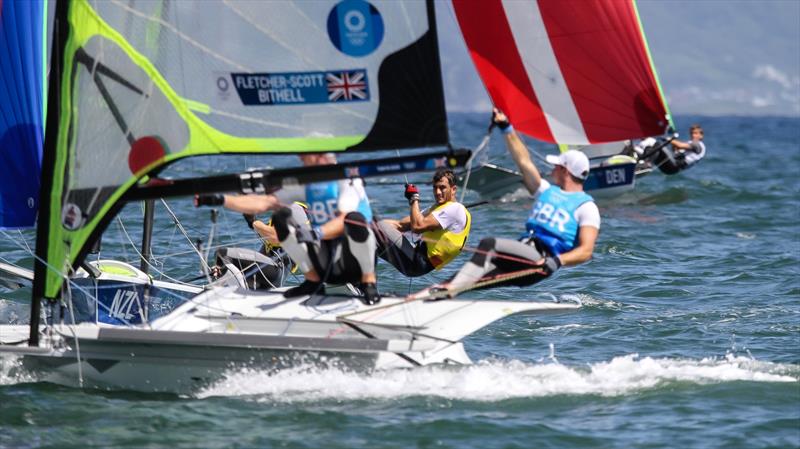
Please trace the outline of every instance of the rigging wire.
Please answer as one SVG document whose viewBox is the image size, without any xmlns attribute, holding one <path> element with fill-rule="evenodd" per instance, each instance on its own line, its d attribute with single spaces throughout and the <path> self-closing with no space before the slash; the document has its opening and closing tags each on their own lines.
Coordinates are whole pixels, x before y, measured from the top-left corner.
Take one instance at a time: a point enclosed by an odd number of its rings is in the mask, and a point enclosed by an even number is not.
<svg viewBox="0 0 800 449">
<path fill-rule="evenodd" d="M 154 265 L 148 261 L 146 261 L 147 265 L 153 269 L 154 271 L 170 281 L 178 284 L 191 286 L 196 287 L 195 285 L 187 283 L 172 277 L 160 270 Z M 129 241 L 134 250 L 137 254 L 140 259 L 143 259 L 143 256 L 134 243 L 127 230 L 122 222 L 120 217 L 118 215 L 117 219 L 120 226 L 124 234 Z M 193 253 L 200 254 L 195 247 Z M 187 253 L 192 253 L 192 251 L 187 251 Z"/>
<path fill-rule="evenodd" d="M 79 338 L 77 337 L 75 317 L 73 305 L 72 296 L 70 285 L 68 281 L 66 286 L 67 292 L 67 302 L 70 312 L 70 317 L 73 325 L 67 327 L 72 331 L 76 352 L 79 388 L 83 388 L 84 382 L 81 359 Z"/>
<path fill-rule="evenodd" d="M 72 277 L 65 275 L 62 270 L 58 269 L 44 259 L 35 254 L 31 254 L 35 259 L 43 263 L 46 268 L 58 274 L 64 281 L 69 294 L 70 300 L 71 302 L 72 294 L 72 288 L 74 288 L 90 299 L 96 303 L 94 304 L 101 306 L 110 313 L 111 309 L 107 306 L 99 301 L 97 297 L 93 295 L 90 291 L 76 283 Z M 133 324 L 122 318 L 118 318 L 125 324 L 129 326 Z M 70 312 L 74 322 L 74 313 L 71 308 Z M 20 248 L 23 249 L 21 244 L 17 242 L 14 243 Z M 179 297 L 179 295 L 174 295 Z"/>
<path fill-rule="evenodd" d="M 21 229 L 17 229 L 18 235 L 19 233 L 20 238 L 25 245 L 29 254 L 33 254 L 34 251 L 31 249 Z"/>
<path fill-rule="evenodd" d="M 192 241 L 180 221 L 172 210 L 162 198 L 162 201 L 167 211 L 171 217 L 176 226 L 188 241 L 191 247 L 199 257 L 202 265 L 206 273 L 210 273 L 211 269 L 207 262 L 204 258 L 203 255 Z M 208 283 L 212 283 L 209 275 L 207 278 Z"/>
<path fill-rule="evenodd" d="M 465 165 L 467 169 L 462 188 L 461 196 L 460 197 L 459 202 L 463 203 L 472 169 L 472 163 L 475 159 L 479 153 L 481 153 L 484 149 L 488 147 L 489 142 L 491 138 L 492 127 L 491 125 L 488 131 L 480 143 L 473 152 L 470 157 L 467 161 Z"/>
</svg>

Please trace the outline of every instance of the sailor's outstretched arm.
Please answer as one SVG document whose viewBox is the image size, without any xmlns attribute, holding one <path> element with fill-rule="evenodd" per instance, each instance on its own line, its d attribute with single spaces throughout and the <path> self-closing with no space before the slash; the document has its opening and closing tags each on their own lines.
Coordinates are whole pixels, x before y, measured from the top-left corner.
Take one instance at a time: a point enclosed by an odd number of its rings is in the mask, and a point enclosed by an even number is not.
<svg viewBox="0 0 800 449">
<path fill-rule="evenodd" d="M 532 161 L 526 147 L 512 126 L 501 127 L 500 123 L 504 123 L 508 124 L 508 118 L 495 107 L 494 112 L 493 121 L 500 126 L 504 135 L 507 147 L 512 157 L 523 176 L 523 182 L 525 186 L 530 193 L 535 193 L 538 189 L 541 182 L 541 177 L 540 173 Z"/>
<path fill-rule="evenodd" d="M 579 244 L 570 251 L 560 254 L 559 257 L 563 266 L 567 266 L 576 265 L 587 261 L 591 259 L 596 240 L 599 233 L 599 229 L 592 226 L 583 226 L 579 228 Z"/>
<path fill-rule="evenodd" d="M 692 146 L 690 142 L 686 142 L 675 140 L 674 139 L 671 143 L 673 149 L 678 149 L 687 150 L 692 149 Z"/>
<path fill-rule="evenodd" d="M 224 195 L 224 200 L 223 205 L 228 209 L 242 213 L 255 215 L 275 209 L 281 205 L 277 197 L 273 195 L 255 194 L 249 195 Z"/>
</svg>

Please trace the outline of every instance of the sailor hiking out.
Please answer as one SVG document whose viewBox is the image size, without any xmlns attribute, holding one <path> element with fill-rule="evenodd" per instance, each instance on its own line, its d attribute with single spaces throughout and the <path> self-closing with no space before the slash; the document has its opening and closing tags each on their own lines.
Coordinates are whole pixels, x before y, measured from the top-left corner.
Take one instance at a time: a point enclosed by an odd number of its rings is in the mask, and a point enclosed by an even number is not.
<svg viewBox="0 0 800 449">
<path fill-rule="evenodd" d="M 561 267 L 575 265 L 585 262 L 591 258 L 600 227 L 599 211 L 592 197 L 583 191 L 583 183 L 589 175 L 589 161 L 585 154 L 572 149 L 558 156 L 548 154 L 547 161 L 554 165 L 551 175 L 553 184 L 542 178 L 523 143 L 503 113 L 495 108 L 492 121 L 503 131 L 508 150 L 523 175 L 523 183 L 529 191 L 536 195 L 533 207 L 525 223 L 526 232 L 517 240 L 491 237 L 482 239 L 474 255 L 449 282 L 435 289 L 452 296 L 462 291 L 483 286 L 510 285 L 524 286 L 533 284 L 549 277 Z"/>
<path fill-rule="evenodd" d="M 462 204 L 456 201 L 456 186 L 454 173 L 448 169 L 438 169 L 433 176 L 433 193 L 436 204 L 422 211 L 419 204 L 419 190 L 414 184 L 406 184 L 404 195 L 409 202 L 410 214 L 399 220 L 385 219 L 373 224 L 378 244 L 378 255 L 406 276 L 417 277 L 442 268 L 460 254 L 469 235 L 471 220 L 470 214 Z"/>
<path fill-rule="evenodd" d="M 656 155 L 653 160 L 653 164 L 659 168 L 659 170 L 668 175 L 675 174 L 692 166 L 701 160 L 706 155 L 706 148 L 703 141 L 704 133 L 702 128 L 699 124 L 695 124 L 690 127 L 689 133 L 691 141 L 686 142 L 675 140 L 671 142 L 671 149 L 667 147 L 662 148 Z"/>
<path fill-rule="evenodd" d="M 255 229 L 264 238 L 273 243 L 279 243 L 304 275 L 305 279 L 301 284 L 287 290 L 283 295 L 288 298 L 325 293 L 324 283 L 358 283 L 363 293 L 362 301 L 367 304 L 377 303 L 380 299 L 376 284 L 375 269 L 376 241 L 369 224 L 372 220 L 371 208 L 361 178 L 308 184 L 304 190 L 308 213 L 298 206 L 285 207 L 275 195 L 206 195 L 198 197 L 197 205 L 223 205 L 227 208 L 244 213 L 252 214 L 275 210 L 271 226 L 257 220 L 253 224 Z M 334 154 L 301 154 L 302 161 L 305 166 L 336 164 Z"/>
</svg>

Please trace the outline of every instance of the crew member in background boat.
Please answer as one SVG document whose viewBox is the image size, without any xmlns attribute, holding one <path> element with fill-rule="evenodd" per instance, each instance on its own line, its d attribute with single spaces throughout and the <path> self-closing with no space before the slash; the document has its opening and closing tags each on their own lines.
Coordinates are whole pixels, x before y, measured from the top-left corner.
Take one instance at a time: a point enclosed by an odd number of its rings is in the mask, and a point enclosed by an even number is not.
<svg viewBox="0 0 800 449">
<path fill-rule="evenodd" d="M 384 219 L 374 224 L 378 247 L 378 255 L 406 276 L 415 277 L 424 275 L 436 269 L 440 269 L 454 259 L 461 251 L 469 235 L 471 216 L 465 207 L 456 200 L 456 185 L 455 176 L 451 169 L 439 168 L 433 176 L 433 193 L 436 204 L 422 211 L 419 205 L 419 190 L 412 184 L 406 184 L 405 196 L 409 203 L 410 214 L 400 220 Z M 408 231 L 414 232 L 412 236 L 403 235 Z"/>
<path fill-rule="evenodd" d="M 277 240 L 304 274 L 304 282 L 286 291 L 283 296 L 290 298 L 313 294 L 325 294 L 324 282 L 335 283 L 360 283 L 364 304 L 376 304 L 380 299 L 376 284 L 375 269 L 376 241 L 369 224 L 372 220 L 371 208 L 361 178 L 336 181 L 310 184 L 305 187 L 306 201 L 309 207 L 308 220 L 292 208 L 284 207 L 274 195 L 238 195 L 201 196 L 198 205 L 220 205 L 244 213 L 260 213 L 277 208 L 272 218 L 272 227 L 256 220 L 254 227 L 262 236 L 272 241 Z M 305 154 L 300 156 L 305 166 L 336 164 L 333 153 L 320 154 Z M 209 203 L 206 197 L 215 197 L 214 203 Z"/>
<path fill-rule="evenodd" d="M 554 165 L 551 175 L 554 185 L 543 179 L 531 159 L 527 149 L 503 113 L 495 108 L 492 121 L 503 131 L 509 152 L 523 175 L 523 183 L 530 192 L 536 195 L 532 210 L 525 224 L 526 233 L 518 240 L 491 237 L 481 240 L 476 253 L 444 287 L 448 293 L 452 295 L 475 286 L 479 282 L 490 279 L 499 280 L 492 285 L 508 284 L 522 286 L 530 285 L 549 277 L 561 267 L 580 264 L 591 258 L 600 227 L 600 214 L 593 198 L 583 191 L 583 183 L 589 175 L 589 161 L 585 154 L 575 150 L 564 152 L 558 156 L 548 155 L 546 160 Z M 514 272 L 536 269 L 535 273 L 514 278 Z M 504 275 L 510 277 L 504 281 L 499 281 Z"/>
<path fill-rule="evenodd" d="M 664 147 L 658 153 L 653 160 L 653 164 L 657 166 L 662 172 L 669 175 L 677 173 L 690 167 L 698 162 L 705 156 L 706 150 L 703 140 L 704 135 L 702 127 L 698 124 L 694 124 L 689 128 L 689 133 L 691 140 L 687 142 L 673 140 L 671 144 L 672 148 Z"/>
</svg>

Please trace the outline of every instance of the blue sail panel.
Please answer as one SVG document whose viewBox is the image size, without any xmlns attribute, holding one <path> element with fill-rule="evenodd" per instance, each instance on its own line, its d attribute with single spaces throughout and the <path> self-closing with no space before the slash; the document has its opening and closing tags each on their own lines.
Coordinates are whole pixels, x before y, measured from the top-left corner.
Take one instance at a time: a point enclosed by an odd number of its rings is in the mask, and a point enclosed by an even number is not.
<svg viewBox="0 0 800 449">
<path fill-rule="evenodd" d="M 38 209 L 43 141 L 44 117 L 44 55 L 43 45 L 46 4 L 45 0 L 0 0 L 0 229 L 22 228 L 34 226 Z"/>
</svg>

